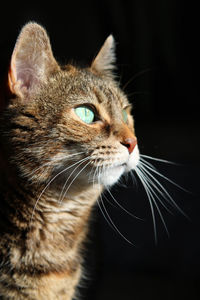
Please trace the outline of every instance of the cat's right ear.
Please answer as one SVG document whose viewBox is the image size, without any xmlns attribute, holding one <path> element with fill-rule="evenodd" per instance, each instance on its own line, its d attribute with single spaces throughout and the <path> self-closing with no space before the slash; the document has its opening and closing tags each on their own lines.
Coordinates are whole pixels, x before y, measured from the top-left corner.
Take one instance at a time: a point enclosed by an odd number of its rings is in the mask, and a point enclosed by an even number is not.
<svg viewBox="0 0 200 300">
<path fill-rule="evenodd" d="M 8 76 L 8 83 L 10 91 L 14 94 L 24 99 L 24 100 L 28 100 L 32 93 L 36 92 L 40 84 L 46 80 L 49 74 L 54 72 L 60 69 L 53 55 L 51 48 L 50 42 L 47 34 L 43 27 L 35 23 L 30 22 L 22 28 L 21 32 L 18 38 L 12 55 L 9 73 Z"/>
<path fill-rule="evenodd" d="M 111 34 L 105 41 L 99 52 L 93 61 L 91 66 L 91 70 L 101 75 L 112 78 L 114 77 L 114 71 L 116 68 L 116 64 L 115 66 L 116 61 L 115 48 L 115 41 L 113 36 Z"/>
</svg>

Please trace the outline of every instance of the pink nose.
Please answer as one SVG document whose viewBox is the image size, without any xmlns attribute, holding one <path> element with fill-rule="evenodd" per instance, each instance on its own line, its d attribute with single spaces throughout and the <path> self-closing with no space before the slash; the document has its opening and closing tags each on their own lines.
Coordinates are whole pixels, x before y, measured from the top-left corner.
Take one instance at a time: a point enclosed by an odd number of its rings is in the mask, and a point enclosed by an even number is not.
<svg viewBox="0 0 200 300">
<path fill-rule="evenodd" d="M 128 148 L 129 154 L 130 154 L 132 153 L 137 143 L 137 138 L 135 137 L 128 137 L 130 138 L 126 138 L 121 144 Z"/>
</svg>

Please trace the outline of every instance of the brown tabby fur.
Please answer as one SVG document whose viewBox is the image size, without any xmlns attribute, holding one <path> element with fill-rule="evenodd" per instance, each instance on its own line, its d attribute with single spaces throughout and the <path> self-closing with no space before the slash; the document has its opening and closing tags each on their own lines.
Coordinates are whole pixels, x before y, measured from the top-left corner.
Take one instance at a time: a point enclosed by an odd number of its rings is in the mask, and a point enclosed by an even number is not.
<svg viewBox="0 0 200 300">
<path fill-rule="evenodd" d="M 88 181 L 87 173 L 93 168 L 111 163 L 112 157 L 118 153 L 117 143 L 125 144 L 127 138 L 134 138 L 133 120 L 130 114 L 130 106 L 127 99 L 113 78 L 112 71 L 112 63 L 114 62 L 113 45 L 109 45 L 111 38 L 106 43 L 90 67 L 82 69 L 71 65 L 60 67 L 54 59 L 46 32 L 42 27 L 34 23 L 29 23 L 22 30 L 13 53 L 8 78 L 9 96 L 6 100 L 6 107 L 1 113 L 1 120 L 0 127 L 1 133 L 0 212 L 0 293 L 1 299 L 71 300 L 82 273 L 82 260 L 83 242 L 86 237 L 88 229 L 88 222 L 94 205 L 103 188 L 101 183 Z M 90 155 L 90 165 L 86 166 L 87 161 L 82 163 L 72 175 L 70 181 L 81 168 L 86 167 L 73 183 L 60 203 L 61 191 L 66 179 L 71 173 L 74 168 L 61 172 L 65 168 Z M 95 108 L 96 114 L 101 117 L 92 124 L 85 124 L 74 112 L 73 107 L 86 103 Z M 128 112 L 128 123 L 123 123 L 121 110 L 125 107 Z M 48 185 L 49 179 L 56 178 Z"/>
</svg>

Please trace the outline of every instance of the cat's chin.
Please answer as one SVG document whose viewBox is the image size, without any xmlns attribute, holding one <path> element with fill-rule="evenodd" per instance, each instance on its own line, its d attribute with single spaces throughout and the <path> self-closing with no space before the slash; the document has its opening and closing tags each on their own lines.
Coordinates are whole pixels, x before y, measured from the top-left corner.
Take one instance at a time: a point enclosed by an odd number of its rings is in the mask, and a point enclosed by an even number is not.
<svg viewBox="0 0 200 300">
<path fill-rule="evenodd" d="M 116 183 L 125 171 L 126 167 L 126 165 L 120 165 L 118 166 L 117 166 L 110 168 L 102 173 L 99 178 L 99 182 L 103 185 L 106 186 L 110 186 Z"/>
</svg>

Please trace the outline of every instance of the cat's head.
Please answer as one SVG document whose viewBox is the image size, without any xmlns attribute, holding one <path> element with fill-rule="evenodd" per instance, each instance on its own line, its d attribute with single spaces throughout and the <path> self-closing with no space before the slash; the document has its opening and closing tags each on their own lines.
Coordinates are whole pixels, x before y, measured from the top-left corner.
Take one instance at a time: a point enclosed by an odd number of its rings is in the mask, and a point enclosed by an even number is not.
<svg viewBox="0 0 200 300">
<path fill-rule="evenodd" d="M 113 74 L 115 58 L 113 37 L 109 36 L 90 66 L 82 69 L 71 65 L 60 67 L 53 56 L 49 40 L 45 30 L 39 25 L 35 23 L 28 23 L 21 31 L 12 56 L 8 79 L 9 88 L 13 96 L 10 100 L 4 114 L 4 126 L 6 133 L 5 143 L 8 143 L 10 159 L 21 175 L 31 182 L 45 182 L 54 177 L 69 179 L 75 186 L 81 183 L 100 183 L 106 186 L 111 185 L 118 181 L 122 174 L 135 168 L 139 160 L 139 153 L 134 128 L 134 123 L 131 113 L 131 105 L 115 80 Z"/>
</svg>

